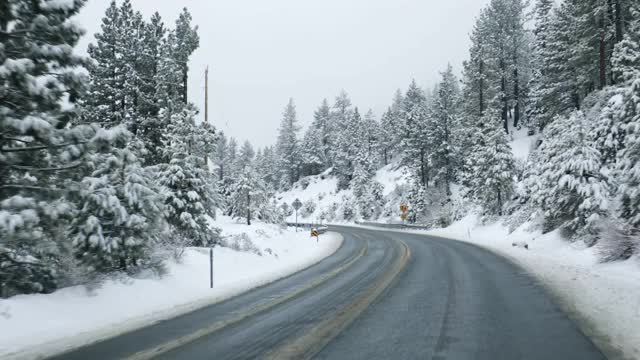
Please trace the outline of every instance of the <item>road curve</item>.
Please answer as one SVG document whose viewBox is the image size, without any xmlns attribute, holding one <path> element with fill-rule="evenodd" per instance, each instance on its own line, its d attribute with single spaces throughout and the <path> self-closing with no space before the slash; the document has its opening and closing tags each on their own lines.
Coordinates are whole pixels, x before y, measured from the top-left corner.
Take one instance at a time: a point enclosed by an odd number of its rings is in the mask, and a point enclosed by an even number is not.
<svg viewBox="0 0 640 360">
<path fill-rule="evenodd" d="M 61 359 L 253 359 L 257 358 L 286 359 L 318 358 L 327 359 L 604 359 L 603 355 L 558 308 L 532 279 L 506 260 L 472 245 L 420 235 L 345 227 L 331 227 L 344 236 L 343 246 L 334 255 L 299 273 L 223 302 L 55 357 Z"/>
<path fill-rule="evenodd" d="M 391 290 L 318 354 L 317 359 L 519 359 L 548 359 L 577 360 L 606 359 L 602 353 L 559 308 L 536 282 L 522 270 L 500 256 L 471 244 L 422 235 L 393 232 L 340 228 L 336 230 L 344 234 L 356 231 L 367 238 L 386 239 L 403 239 L 412 250 L 412 260 Z"/>
</svg>

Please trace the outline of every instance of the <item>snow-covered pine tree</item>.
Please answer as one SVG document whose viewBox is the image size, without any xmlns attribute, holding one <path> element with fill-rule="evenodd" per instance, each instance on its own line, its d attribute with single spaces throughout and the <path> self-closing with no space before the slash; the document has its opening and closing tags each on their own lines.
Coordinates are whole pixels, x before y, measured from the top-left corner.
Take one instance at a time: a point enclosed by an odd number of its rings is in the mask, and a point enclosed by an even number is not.
<svg viewBox="0 0 640 360">
<path fill-rule="evenodd" d="M 222 181 L 226 176 L 226 172 L 228 168 L 228 140 L 223 131 L 218 132 L 218 138 L 216 151 L 214 159 L 214 163 L 217 168 L 217 180 Z"/>
<path fill-rule="evenodd" d="M 320 139 L 321 145 L 321 150 L 322 154 L 321 159 L 323 159 L 323 167 L 328 168 L 332 166 L 334 156 L 335 136 L 336 136 L 332 122 L 331 109 L 327 100 L 325 98 L 321 104 L 314 113 L 314 119 L 311 126 L 317 134 L 315 135 Z"/>
<path fill-rule="evenodd" d="M 145 165 L 155 165 L 167 160 L 162 158 L 160 149 L 164 140 L 168 118 L 159 116 L 161 108 L 167 108 L 171 91 L 167 91 L 169 86 L 176 86 L 177 82 L 172 82 L 171 71 L 176 71 L 166 64 L 167 60 L 162 58 L 167 55 L 166 29 L 160 15 L 156 12 L 151 18 L 150 22 L 145 25 L 138 64 L 141 78 L 137 102 L 140 126 L 138 130 L 138 137 L 142 139 L 148 152 L 145 156 Z"/>
<path fill-rule="evenodd" d="M 4 11 L 0 12 L 0 100 L 0 274 L 2 278 L 0 296 L 10 296 L 17 293 L 48 292 L 55 289 L 57 259 L 68 256 L 69 242 L 64 233 L 67 218 L 75 207 L 64 195 L 64 179 L 71 176 L 82 164 L 84 144 L 92 133 L 85 127 L 71 127 L 70 122 L 76 114 L 75 106 L 87 80 L 80 70 L 84 61 L 72 51 L 83 32 L 71 19 L 78 13 L 86 1 L 37 1 L 6 0 L 1 3 Z"/>
<path fill-rule="evenodd" d="M 396 140 L 394 136 L 395 132 L 393 121 L 394 121 L 392 113 L 391 108 L 388 108 L 383 114 L 381 119 L 380 130 L 380 146 L 381 156 L 384 166 L 388 165 L 393 155 L 392 149 L 394 149 L 396 145 Z"/>
<path fill-rule="evenodd" d="M 217 240 L 208 225 L 209 218 L 215 218 L 215 212 L 218 205 L 216 186 L 213 176 L 205 165 L 205 157 L 215 153 L 216 137 L 213 129 L 206 124 L 199 125 L 195 124 L 195 111 L 191 106 L 187 106 L 184 110 L 171 116 L 170 122 L 167 128 L 168 134 L 163 149 L 165 157 L 170 161 L 166 164 L 157 165 L 157 181 L 162 188 L 164 200 L 166 220 L 173 230 L 177 245 L 198 246 L 212 246 Z"/>
<path fill-rule="evenodd" d="M 145 64 L 141 61 L 145 58 L 144 53 L 143 41 L 146 27 L 139 11 L 134 11 L 130 0 L 124 0 L 119 9 L 118 21 L 119 25 L 116 34 L 116 47 L 120 49 L 119 60 L 121 66 L 122 86 L 118 93 L 122 98 L 122 107 L 120 110 L 122 114 L 124 122 L 135 137 L 141 127 L 142 116 L 139 112 L 140 101 L 143 96 L 141 92 L 141 88 L 147 88 L 152 85 L 143 86 L 143 83 L 148 82 L 150 79 L 144 77 Z"/>
<path fill-rule="evenodd" d="M 351 187 L 353 191 L 353 197 L 357 204 L 358 213 L 363 219 L 367 220 L 372 219 L 378 213 L 381 206 L 382 197 L 382 193 L 381 185 L 374 180 L 375 172 L 375 166 L 368 156 L 364 148 L 356 158 L 353 176 L 351 183 Z"/>
<path fill-rule="evenodd" d="M 120 93 L 122 89 L 125 76 L 122 55 L 122 48 L 119 44 L 120 36 L 119 28 L 121 27 L 120 14 L 116 1 L 112 0 L 102 20 L 101 32 L 95 34 L 96 42 L 89 45 L 88 53 L 92 60 L 88 68 L 91 80 L 90 88 L 85 100 L 84 109 L 86 122 L 97 122 L 106 127 L 111 127 L 119 125 L 124 121 L 121 110 L 125 105 Z"/>
<path fill-rule="evenodd" d="M 398 89 L 395 94 L 394 99 L 392 104 L 382 116 L 380 124 L 380 144 L 381 158 L 386 166 L 395 156 L 397 154 L 401 153 L 400 146 L 401 141 L 404 134 L 404 130 L 402 116 L 402 112 L 403 96 L 401 90 Z"/>
<path fill-rule="evenodd" d="M 238 162 L 239 168 L 243 170 L 252 165 L 256 156 L 256 153 L 253 147 L 249 141 L 245 141 L 240 149 L 238 157 Z"/>
<path fill-rule="evenodd" d="M 86 169 L 89 173 L 81 182 L 73 187 L 70 196 L 79 205 L 69 229 L 77 260 L 86 266 L 90 272 L 105 273 L 115 271 L 124 271 L 131 272 L 148 265 L 154 247 L 158 242 L 161 226 L 162 202 L 149 173 L 141 165 L 140 160 L 131 149 L 131 134 L 122 125 L 108 130 L 100 130 L 90 143 L 91 151 L 87 156 Z"/>
<path fill-rule="evenodd" d="M 411 223 L 415 223 L 424 220 L 425 213 L 428 206 L 427 201 L 427 191 L 424 186 L 418 178 L 414 178 L 411 182 L 407 198 L 407 204 L 409 208 L 407 215 L 407 221 Z"/>
<path fill-rule="evenodd" d="M 329 162 L 325 159 L 325 148 L 323 144 L 322 135 L 316 127 L 309 127 L 305 133 L 302 141 L 301 160 L 302 164 L 301 175 L 303 176 L 316 175 L 323 171 L 323 167 Z"/>
<path fill-rule="evenodd" d="M 267 190 L 264 183 L 259 177 L 252 165 L 250 165 L 242 169 L 233 183 L 230 200 L 233 216 L 236 218 L 246 218 L 247 225 L 251 225 L 251 220 L 260 217 L 260 209 L 264 209 L 265 203 L 269 202 Z"/>
<path fill-rule="evenodd" d="M 621 100 L 624 105 L 620 107 L 625 117 L 624 125 L 620 129 L 624 132 L 624 140 L 623 149 L 618 154 L 616 177 L 620 185 L 620 201 L 621 205 L 620 216 L 632 226 L 636 235 L 640 230 L 640 170 L 640 5 L 631 5 L 630 10 L 632 20 L 629 25 L 629 30 L 622 40 L 616 47 L 613 62 L 617 77 L 623 82 L 620 91 Z"/>
<path fill-rule="evenodd" d="M 487 73 L 492 75 L 488 80 L 493 84 L 499 95 L 501 114 L 504 130 L 508 133 L 509 129 L 508 120 L 513 113 L 513 125 L 517 128 L 521 115 L 521 109 L 524 97 L 523 86 L 528 80 L 524 76 L 529 73 L 527 67 L 529 54 L 526 31 L 524 27 L 526 2 L 521 0 L 491 0 L 488 16 L 484 19 L 486 23 L 483 27 L 491 34 L 481 41 L 487 42 L 484 61 L 496 71 Z M 492 102 L 496 107 L 499 104 Z"/>
<path fill-rule="evenodd" d="M 503 215 L 504 206 L 511 198 L 513 192 L 514 172 L 514 162 L 513 155 L 503 128 L 501 127 L 502 121 L 498 110 L 494 108 L 493 110 L 488 110 L 481 121 L 483 125 L 476 133 L 474 137 L 475 144 L 468 158 L 466 158 L 468 172 L 466 173 L 464 182 L 468 188 L 466 196 L 477 203 L 490 215 Z"/>
<path fill-rule="evenodd" d="M 197 26 L 192 26 L 192 17 L 187 8 L 184 8 L 176 22 L 174 35 L 176 40 L 172 58 L 179 66 L 182 78 L 178 86 L 180 95 L 182 100 L 185 104 L 188 103 L 188 73 L 189 69 L 188 64 L 190 56 L 199 46 L 199 36 L 197 32 L 198 28 Z"/>
<path fill-rule="evenodd" d="M 381 134 L 380 124 L 376 121 L 375 116 L 372 109 L 369 109 L 365 115 L 363 121 L 363 126 L 364 144 L 366 151 L 367 156 L 376 168 L 380 162 L 379 159 L 380 148 Z"/>
<path fill-rule="evenodd" d="M 450 185 L 455 181 L 459 167 L 458 162 L 459 162 L 457 145 L 454 137 L 458 132 L 460 112 L 460 94 L 456 78 L 450 64 L 446 71 L 441 74 L 442 78 L 436 90 L 436 94 L 431 111 L 432 119 L 430 123 L 431 127 L 430 131 L 433 150 L 430 155 L 435 171 L 435 180 L 444 185 L 446 194 L 451 195 Z"/>
<path fill-rule="evenodd" d="M 158 109 L 166 109 L 172 112 L 175 107 L 179 110 L 184 106 L 182 98 L 183 94 L 180 85 L 183 81 L 183 77 L 181 65 L 175 59 L 178 43 L 176 36 L 175 30 L 170 30 L 160 46 L 160 55 L 157 72 L 154 81 L 156 85 L 156 92 L 155 96 L 157 103 Z"/>
<path fill-rule="evenodd" d="M 224 155 L 224 166 L 222 175 L 222 178 L 218 179 L 218 189 L 221 200 L 221 205 L 220 207 L 226 216 L 233 216 L 233 210 L 230 199 L 233 189 L 234 180 L 238 175 L 239 172 L 238 167 L 238 152 L 236 139 L 231 137 L 228 140 L 226 148 L 226 155 Z"/>
<path fill-rule="evenodd" d="M 410 168 L 413 176 L 415 176 L 424 187 L 428 188 L 432 169 L 429 160 L 429 156 L 431 149 L 429 129 L 427 124 L 429 120 L 426 107 L 426 97 L 422 89 L 417 84 L 414 79 L 410 85 L 404 98 L 402 114 L 404 123 L 405 135 L 402 143 L 404 150 L 403 162 Z"/>
<path fill-rule="evenodd" d="M 542 129 L 553 119 L 553 112 L 548 102 L 556 100 L 550 98 L 548 76 L 554 70 L 552 66 L 550 49 L 549 44 L 552 40 L 550 30 L 555 0 L 537 0 L 535 4 L 534 13 L 535 28 L 534 31 L 534 39 L 532 47 L 532 78 L 529 85 L 531 89 L 530 102 L 528 109 L 530 120 L 530 127 Z"/>
<path fill-rule="evenodd" d="M 154 85 L 149 77 L 145 73 L 147 69 L 152 68 L 143 46 L 147 26 L 143 21 L 141 13 L 133 10 L 130 0 L 125 0 L 120 7 L 116 7 L 116 2 L 112 1 L 103 18 L 101 32 L 95 35 L 97 44 L 90 44 L 88 51 L 92 60 L 89 70 L 91 78 L 90 95 L 85 98 L 84 112 L 85 122 L 98 122 L 107 127 L 111 127 L 126 123 L 130 131 L 136 135 L 141 126 L 142 118 L 139 114 L 143 104 L 149 104 L 144 100 L 154 93 Z"/>
<path fill-rule="evenodd" d="M 334 172 L 338 179 L 338 188 L 345 189 L 349 187 L 353 178 L 356 164 L 362 150 L 365 149 L 364 157 L 367 152 L 366 137 L 366 132 L 364 128 L 364 123 L 357 108 L 352 111 L 346 110 L 347 117 L 343 126 L 338 135 L 338 145 L 336 153 Z"/>
<path fill-rule="evenodd" d="M 236 175 L 240 170 L 238 164 L 239 154 L 238 143 L 236 139 L 232 137 L 229 139 L 227 151 L 227 156 L 229 164 L 228 168 L 229 168 L 227 177 L 232 177 Z"/>
<path fill-rule="evenodd" d="M 345 91 L 341 91 L 341 93 L 336 97 L 331 115 L 333 125 L 335 130 L 336 144 L 334 148 L 333 171 L 339 180 L 338 187 L 345 190 L 349 185 L 353 172 L 352 154 L 353 142 L 358 139 L 353 138 L 353 134 L 349 131 L 353 131 L 354 127 L 349 125 L 354 122 L 354 113 L 351 101 L 348 95 Z M 361 120 L 358 114 L 357 116 L 357 121 Z"/>
<path fill-rule="evenodd" d="M 294 101 L 292 97 L 285 108 L 280 126 L 276 149 L 278 160 L 278 169 L 280 177 L 280 188 L 287 189 L 295 182 L 299 179 L 300 175 L 301 157 L 301 148 L 299 142 L 298 133 L 300 129 L 298 122 Z"/>
<path fill-rule="evenodd" d="M 261 156 L 257 156 L 256 161 L 256 171 L 261 177 L 267 187 L 271 191 L 277 188 L 277 184 L 276 180 L 278 174 L 276 165 L 277 163 L 274 150 L 272 146 L 268 146 L 262 149 Z"/>
<path fill-rule="evenodd" d="M 559 227 L 566 230 L 572 235 L 595 235 L 601 218 L 608 213 L 611 180 L 607 167 L 602 166 L 600 153 L 594 145 L 594 140 L 590 135 L 590 123 L 582 112 L 576 111 L 569 117 L 558 117 L 547 127 L 541 147 L 537 151 L 535 169 L 526 181 L 532 184 L 529 188 L 532 192 L 532 200 L 540 206 L 544 213 L 545 225 L 548 230 Z M 595 241 L 595 237 L 583 238 L 587 243 Z"/>
<path fill-rule="evenodd" d="M 137 62 L 138 68 L 137 72 L 140 74 L 140 80 L 139 93 L 137 101 L 138 109 L 138 113 L 147 118 L 157 116 L 160 111 L 156 97 L 156 90 L 158 85 L 156 82 L 162 55 L 162 47 L 166 36 L 167 30 L 159 13 L 155 12 L 148 23 L 144 23 L 141 35 L 141 49 L 138 54 L 139 58 Z M 149 131 L 150 124 L 146 124 L 143 120 L 143 126 L 142 131 Z"/>
</svg>

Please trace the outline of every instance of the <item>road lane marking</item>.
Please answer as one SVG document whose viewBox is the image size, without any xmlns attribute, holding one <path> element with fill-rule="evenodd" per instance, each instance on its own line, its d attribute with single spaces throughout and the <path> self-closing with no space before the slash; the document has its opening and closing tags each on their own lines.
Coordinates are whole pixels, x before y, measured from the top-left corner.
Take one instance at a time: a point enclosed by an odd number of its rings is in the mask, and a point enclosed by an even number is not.
<svg viewBox="0 0 640 360">
<path fill-rule="evenodd" d="M 279 298 L 267 303 L 251 307 L 245 311 L 227 320 L 217 322 L 207 327 L 192 333 L 170 341 L 150 349 L 144 350 L 125 358 L 124 360 L 147 360 L 179 348 L 195 341 L 201 338 L 212 334 L 229 326 L 240 322 L 252 316 L 256 315 L 276 306 L 286 302 L 302 294 L 307 291 L 319 286 L 350 268 L 353 265 L 361 258 L 367 254 L 368 248 L 368 240 L 365 245 L 359 253 L 348 262 L 330 272 L 323 275 L 307 285 Z"/>
<path fill-rule="evenodd" d="M 273 351 L 268 353 L 265 357 L 267 359 L 279 360 L 288 359 L 311 359 L 316 355 L 333 339 L 348 326 L 382 294 L 393 282 L 406 266 L 411 256 L 411 252 L 409 247 L 403 240 L 397 240 L 404 249 L 404 253 L 393 263 L 390 270 L 385 273 L 383 277 L 370 286 L 365 293 L 343 308 L 336 311 L 336 315 L 322 322 L 301 336 Z"/>
</svg>

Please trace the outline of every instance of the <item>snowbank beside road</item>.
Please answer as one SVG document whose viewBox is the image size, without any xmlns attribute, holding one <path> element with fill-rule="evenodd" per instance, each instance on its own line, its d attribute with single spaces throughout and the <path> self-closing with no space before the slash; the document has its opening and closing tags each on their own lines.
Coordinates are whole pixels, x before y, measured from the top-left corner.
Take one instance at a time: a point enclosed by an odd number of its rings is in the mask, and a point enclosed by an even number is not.
<svg viewBox="0 0 640 360">
<path fill-rule="evenodd" d="M 479 225 L 476 216 L 470 215 L 446 228 L 429 230 L 389 230 L 396 231 L 426 234 L 468 242 L 486 248 L 504 256 L 522 267 L 535 277 L 557 300 L 566 312 L 580 324 L 582 330 L 611 358 L 640 359 L 640 287 L 640 259 L 634 258 L 627 261 L 602 264 L 598 262 L 597 250 L 563 240 L 557 231 L 545 234 L 527 231 L 528 225 L 523 225 L 511 234 L 503 224 Z M 513 246 L 514 243 L 527 243 L 529 250 L 519 246 Z"/>
<path fill-rule="evenodd" d="M 257 223 L 249 227 L 224 217 L 214 224 L 222 228 L 228 244 L 235 248 L 220 247 L 214 248 L 214 289 L 209 289 L 209 254 L 207 249 L 188 248 L 181 263 L 169 263 L 169 274 L 162 278 L 147 278 L 131 279 L 126 282 L 109 281 L 90 295 L 83 286 L 62 289 L 51 294 L 27 295 L 17 296 L 0 301 L 0 326 L 3 330 L 0 340 L 0 358 L 23 358 L 28 359 L 48 355 L 87 343 L 106 338 L 199 308 L 225 299 L 299 271 L 334 253 L 341 245 L 342 240 L 339 235 L 332 233 L 322 235 L 317 243 L 306 231 L 296 232 L 292 229 L 283 230 L 277 226 Z"/>
<path fill-rule="evenodd" d="M 478 226 L 475 216 L 469 216 L 447 228 L 428 231 L 429 234 L 466 241 L 488 248 L 507 257 L 524 268 L 530 273 L 554 295 L 566 311 L 581 324 L 582 329 L 610 356 L 640 359 L 640 287 L 640 259 L 632 259 L 623 262 L 599 263 L 596 248 L 588 248 L 562 239 L 557 231 L 545 234 L 528 232 L 525 224 L 509 235 L 507 228 L 498 223 L 486 226 Z M 511 246 L 518 241 L 529 244 L 529 250 Z"/>
</svg>

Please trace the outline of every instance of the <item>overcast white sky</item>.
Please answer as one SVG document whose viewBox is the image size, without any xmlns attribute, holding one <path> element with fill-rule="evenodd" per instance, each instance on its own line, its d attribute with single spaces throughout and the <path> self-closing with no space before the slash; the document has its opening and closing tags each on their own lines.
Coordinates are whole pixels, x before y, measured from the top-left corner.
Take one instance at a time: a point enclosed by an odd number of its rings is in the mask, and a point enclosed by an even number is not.
<svg viewBox="0 0 640 360">
<path fill-rule="evenodd" d="M 476 16 L 490 0 L 132 0 L 133 6 L 148 17 L 157 10 L 171 27 L 183 6 L 189 8 L 199 29 L 201 42 L 190 63 L 190 98 L 200 109 L 204 110 L 204 68 L 210 65 L 209 84 L 210 120 L 227 134 L 261 147 L 275 142 L 282 111 L 290 96 L 295 99 L 301 124 L 306 127 L 312 120 L 313 112 L 324 98 L 333 99 L 341 89 L 346 90 L 363 113 L 371 107 L 378 117 L 385 110 L 397 88 L 405 89 L 413 77 L 423 86 L 432 86 L 449 61 L 459 73 L 462 61 L 466 59 L 470 33 Z M 80 46 L 84 50 L 99 30 L 102 16 L 110 0 L 89 0 L 79 19 L 88 31 Z"/>
</svg>

